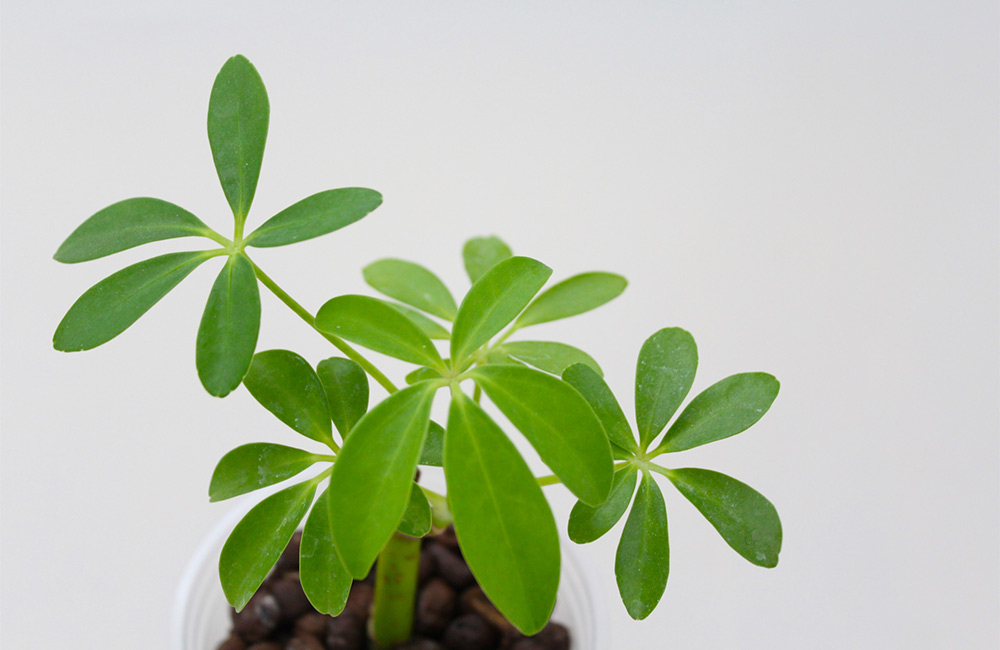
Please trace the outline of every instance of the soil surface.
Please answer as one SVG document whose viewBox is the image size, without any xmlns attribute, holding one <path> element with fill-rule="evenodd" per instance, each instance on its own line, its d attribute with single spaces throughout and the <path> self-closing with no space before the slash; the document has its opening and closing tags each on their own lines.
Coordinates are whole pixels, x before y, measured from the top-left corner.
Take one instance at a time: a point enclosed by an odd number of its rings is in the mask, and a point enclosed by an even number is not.
<svg viewBox="0 0 1000 650">
<path fill-rule="evenodd" d="M 561 624 L 550 622 L 538 635 L 526 637 L 518 632 L 486 598 L 461 555 L 453 529 L 449 528 L 439 535 L 423 538 L 414 624 L 415 637 L 393 650 L 570 650 L 569 631 Z M 344 611 L 335 617 L 317 613 L 304 594 L 297 575 L 300 537 L 297 533 L 262 586 L 240 613 L 232 612 L 233 626 L 229 637 L 220 643 L 216 650 L 373 650 L 366 633 L 372 598 L 374 571 L 363 581 L 355 581 Z"/>
</svg>

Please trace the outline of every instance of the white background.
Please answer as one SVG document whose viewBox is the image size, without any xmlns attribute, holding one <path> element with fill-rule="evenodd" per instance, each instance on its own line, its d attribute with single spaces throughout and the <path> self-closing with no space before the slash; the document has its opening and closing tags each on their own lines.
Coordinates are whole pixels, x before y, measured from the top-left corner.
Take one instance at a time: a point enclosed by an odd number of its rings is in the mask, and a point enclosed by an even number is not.
<svg viewBox="0 0 1000 650">
<path fill-rule="evenodd" d="M 262 440 L 294 444 L 297 438 L 240 391 L 221 401 L 202 392 L 194 368 L 194 336 L 216 265 L 205 264 L 120 338 L 95 351 L 68 355 L 51 350 L 51 335 L 62 314 L 86 288 L 125 264 L 191 243 L 182 239 L 78 266 L 59 266 L 50 256 L 78 223 L 105 205 L 130 196 L 155 196 L 179 203 L 218 229 L 230 229 L 205 134 L 207 100 L 216 71 L 232 53 L 245 53 L 261 71 L 272 102 L 270 135 L 251 224 L 320 189 L 369 186 L 385 194 L 384 206 L 360 223 L 320 240 L 256 254 L 260 265 L 311 310 L 338 293 L 365 292 L 359 268 L 380 256 L 404 257 L 432 267 L 461 295 L 467 287 L 458 252 L 465 238 L 494 232 L 555 269 L 555 280 L 586 270 L 617 270 L 632 281 L 624 296 L 600 311 L 535 332 L 582 346 L 596 356 L 629 412 L 635 354 L 646 337 L 663 326 L 685 326 L 699 341 L 701 361 L 695 392 L 735 371 L 766 370 L 782 380 L 781 396 L 761 423 L 741 436 L 667 459 L 675 466 L 704 466 L 737 476 L 770 497 L 782 515 L 785 536 L 780 565 L 770 572 L 744 563 L 676 491 L 664 484 L 671 524 L 672 574 L 660 607 L 644 623 L 631 622 L 614 592 L 613 557 L 619 529 L 581 552 L 607 590 L 601 599 L 615 648 L 995 648 L 1000 640 L 998 428 L 998 20 L 996 3 L 971 1 L 354 3 L 310 2 L 36 2 L 5 0 L 2 13 L 2 647 L 163 648 L 177 576 L 201 538 L 229 506 L 207 504 L 207 482 L 217 458 L 239 443 Z M 265 295 L 260 348 L 291 347 L 317 362 L 331 350 L 271 296 Z M 547 488 L 562 523 L 572 502 L 560 488 Z"/>
</svg>

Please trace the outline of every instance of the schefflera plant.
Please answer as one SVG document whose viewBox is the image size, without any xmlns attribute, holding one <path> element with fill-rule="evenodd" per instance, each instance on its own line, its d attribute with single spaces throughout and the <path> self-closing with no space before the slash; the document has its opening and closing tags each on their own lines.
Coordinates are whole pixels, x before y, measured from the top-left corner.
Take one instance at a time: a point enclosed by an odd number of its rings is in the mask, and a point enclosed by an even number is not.
<svg viewBox="0 0 1000 650">
<path fill-rule="evenodd" d="M 364 268 L 364 279 L 385 298 L 344 294 L 328 301 L 315 313 L 298 303 L 252 260 L 247 248 L 283 246 L 332 232 L 361 219 L 382 203 L 378 192 L 362 188 L 332 189 L 304 199 L 243 234 L 263 159 L 269 116 L 267 95 L 257 70 L 241 55 L 228 60 L 214 81 L 209 104 L 208 135 L 218 176 L 234 217 L 233 238 L 225 237 L 183 208 L 159 199 L 137 198 L 117 203 L 87 219 L 59 248 L 55 259 L 68 263 L 92 260 L 154 241 L 197 235 L 213 242 L 216 248 L 163 255 L 132 265 L 99 282 L 76 301 L 55 331 L 54 346 L 66 351 L 91 349 L 118 336 L 199 265 L 215 257 L 225 258 L 199 323 L 194 365 L 207 392 L 222 397 L 241 385 L 281 422 L 323 447 L 318 452 L 269 443 L 246 444 L 224 455 L 211 478 L 210 500 L 224 500 L 289 480 L 317 464 L 326 464 L 311 476 L 264 498 L 236 526 L 220 554 L 220 577 L 227 599 L 239 611 L 258 589 L 301 522 L 300 580 L 316 609 L 334 616 L 343 609 L 353 579 L 365 577 L 377 562 L 371 634 L 386 647 L 411 637 L 420 537 L 453 523 L 463 554 L 487 596 L 526 635 L 541 630 L 553 611 L 560 570 L 560 548 L 555 520 L 540 488 L 561 482 L 580 500 L 570 519 L 570 538 L 590 542 L 611 528 L 629 506 L 638 473 L 643 477 L 619 547 L 617 572 L 625 606 L 636 619 L 648 614 L 664 590 L 667 568 L 666 511 L 650 471 L 666 475 L 704 513 L 734 548 L 757 565 L 774 566 L 780 545 L 780 525 L 770 503 L 739 482 L 704 470 L 668 470 L 652 462 L 656 456 L 738 433 L 763 415 L 777 391 L 777 382 L 762 373 L 724 381 L 695 398 L 652 452 L 646 451 L 689 391 L 696 361 L 693 339 L 681 330 L 663 330 L 648 340 L 640 355 L 636 407 L 639 435 L 637 444 L 593 357 L 569 344 L 514 338 L 522 329 L 587 312 L 617 297 L 627 285 L 622 276 L 601 272 L 579 274 L 544 289 L 553 271 L 537 260 L 517 256 L 497 237 L 473 238 L 462 249 L 471 287 L 459 304 L 436 274 L 412 262 L 386 258 Z M 255 351 L 260 317 L 259 283 L 346 356 L 325 359 L 314 365 L 291 350 Z M 484 396 L 521 432 L 553 474 L 536 478 L 502 427 L 480 404 Z M 400 388 L 353 345 L 416 365 Z M 448 494 L 439 494 L 415 481 L 418 465 L 443 467 Z M 449 401 L 445 426 L 431 420 L 432 404 L 440 394 Z M 370 409 L 369 376 L 389 394 Z"/>
</svg>

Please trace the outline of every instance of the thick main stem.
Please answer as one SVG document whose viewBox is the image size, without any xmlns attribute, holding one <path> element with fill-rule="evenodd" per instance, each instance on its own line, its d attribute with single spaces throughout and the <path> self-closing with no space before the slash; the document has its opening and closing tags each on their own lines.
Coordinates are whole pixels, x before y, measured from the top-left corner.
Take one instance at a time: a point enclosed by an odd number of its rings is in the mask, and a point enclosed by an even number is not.
<svg viewBox="0 0 1000 650">
<path fill-rule="evenodd" d="M 406 536 L 396 532 L 379 554 L 376 572 L 373 607 L 370 623 L 370 635 L 379 647 L 388 647 L 408 640 L 412 635 L 412 631 L 421 543 L 420 539 Z"/>
</svg>

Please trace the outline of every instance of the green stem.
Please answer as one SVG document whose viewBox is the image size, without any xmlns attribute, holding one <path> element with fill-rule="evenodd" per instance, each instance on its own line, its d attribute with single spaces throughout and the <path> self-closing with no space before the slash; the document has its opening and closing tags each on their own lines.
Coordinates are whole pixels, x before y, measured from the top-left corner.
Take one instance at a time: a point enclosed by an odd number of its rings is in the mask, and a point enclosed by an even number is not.
<svg viewBox="0 0 1000 650">
<path fill-rule="evenodd" d="M 315 325 L 315 319 L 312 314 L 296 301 L 279 286 L 251 260 L 257 278 L 278 298 L 311 327 L 329 341 L 349 358 L 357 363 L 374 379 L 391 394 L 399 389 L 380 371 L 369 361 L 339 337 L 335 335 L 317 329 Z"/>
<path fill-rule="evenodd" d="M 370 634 L 378 646 L 387 647 L 409 640 L 412 635 L 412 630 L 421 544 L 420 539 L 409 537 L 396 532 L 382 550 L 377 563 L 373 608 L 370 623 Z"/>
</svg>

